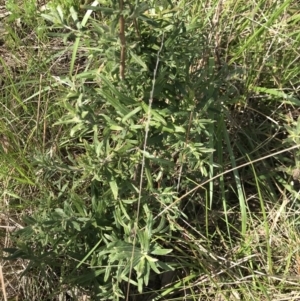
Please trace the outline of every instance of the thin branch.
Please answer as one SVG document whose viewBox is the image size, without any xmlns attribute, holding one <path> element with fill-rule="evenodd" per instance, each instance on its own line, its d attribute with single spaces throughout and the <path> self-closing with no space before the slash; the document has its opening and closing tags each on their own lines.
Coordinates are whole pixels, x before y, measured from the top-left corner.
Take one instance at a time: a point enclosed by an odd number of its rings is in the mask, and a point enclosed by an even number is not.
<svg viewBox="0 0 300 301">
<path fill-rule="evenodd" d="M 145 132 L 145 136 L 143 148 L 142 164 L 141 167 L 140 178 L 139 193 L 137 207 L 136 220 L 134 232 L 133 243 L 131 258 L 130 266 L 129 279 L 127 285 L 126 301 L 130 300 L 129 299 L 130 280 L 131 278 L 133 266 L 134 253 L 136 242 L 136 237 L 138 229 L 138 222 L 140 211 L 140 206 L 142 195 L 143 179 L 143 175 L 145 164 L 145 154 L 147 147 L 147 143 L 149 131 L 149 127 L 151 119 L 151 112 L 154 94 L 154 92 L 159 63 L 160 54 L 162 50 L 164 41 L 164 35 L 163 33 L 161 44 L 161 46 L 157 54 L 156 64 L 153 75 L 152 86 L 151 93 L 150 94 L 148 110 L 147 115 L 147 120 Z"/>
<path fill-rule="evenodd" d="M 169 210 L 176 204 L 189 195 L 194 192 L 201 188 L 204 188 L 204 185 L 220 177 L 233 171 L 252 164 L 262 161 L 266 159 L 277 155 L 300 147 L 300 145 L 298 144 L 293 146 L 268 155 L 262 157 L 249 162 L 247 162 L 236 167 L 234 167 L 208 179 L 197 185 L 193 188 L 177 199 L 171 204 L 165 207 L 159 214 L 154 217 L 154 221 L 155 220 Z"/>
</svg>

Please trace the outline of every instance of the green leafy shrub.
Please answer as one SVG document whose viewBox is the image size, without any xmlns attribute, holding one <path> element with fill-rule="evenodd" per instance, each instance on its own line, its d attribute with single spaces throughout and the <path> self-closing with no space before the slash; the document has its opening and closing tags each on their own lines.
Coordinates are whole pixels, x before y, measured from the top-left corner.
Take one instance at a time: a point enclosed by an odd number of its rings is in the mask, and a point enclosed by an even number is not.
<svg viewBox="0 0 300 301">
<path fill-rule="evenodd" d="M 61 34 L 66 36 L 75 35 L 73 58 L 77 55 L 76 50 L 83 49 L 88 61 L 85 70 L 72 77 L 58 78 L 58 85 L 66 91 L 57 104 L 66 112 L 55 125 L 63 127 L 64 136 L 55 153 L 47 153 L 34 156 L 33 163 L 39 171 L 39 177 L 45 184 L 45 190 L 50 192 L 39 199 L 39 209 L 30 219 L 26 219 L 27 226 L 18 232 L 19 250 L 15 255 L 31 260 L 31 268 L 52 267 L 58 273 L 62 284 L 77 285 L 92 290 L 94 297 L 112 299 L 123 298 L 127 291 L 127 282 L 136 287 L 140 293 L 160 288 L 154 275 L 178 269 L 171 256 L 173 240 L 180 233 L 177 224 L 178 218 L 185 213 L 181 205 L 172 206 L 172 210 L 163 210 L 193 186 L 193 181 L 199 181 L 207 172 L 208 158 L 213 151 L 205 141 L 208 134 L 206 128 L 211 122 L 207 117 L 207 107 L 204 111 L 205 103 L 195 100 L 208 70 L 203 69 L 203 73 L 190 77 L 190 66 L 202 55 L 194 52 L 203 38 L 195 39 L 191 45 L 191 38 L 198 30 L 197 26 L 188 29 L 170 10 L 167 16 L 162 15 L 158 17 L 140 15 L 138 34 L 129 28 L 126 33 L 128 62 L 126 69 L 126 77 L 122 82 L 118 75 L 120 49 L 114 23 L 119 16 L 114 13 L 107 15 L 110 31 L 96 19 L 79 27 L 76 11 L 71 9 L 71 21 L 66 21 L 63 11 L 58 6 L 46 18 L 56 23 L 61 21 Z M 183 172 L 190 177 L 189 182 L 180 178 Z M 102 70 L 94 68 L 100 63 L 104 66 Z M 179 170 L 179 161 L 184 165 L 184 170 Z M 149 133 L 145 142 L 145 131 Z"/>
</svg>

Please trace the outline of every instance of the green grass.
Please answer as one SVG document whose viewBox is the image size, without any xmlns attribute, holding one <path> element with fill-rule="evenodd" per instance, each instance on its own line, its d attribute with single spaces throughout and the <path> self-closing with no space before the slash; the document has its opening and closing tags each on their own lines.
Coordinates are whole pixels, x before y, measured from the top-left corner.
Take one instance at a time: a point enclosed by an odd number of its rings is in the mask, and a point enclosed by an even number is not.
<svg viewBox="0 0 300 301">
<path fill-rule="evenodd" d="M 0 168 L 1 218 L 2 269 L 5 285 L 3 291 L 4 300 L 63 300 L 67 292 L 77 300 L 143 300 L 298 300 L 300 275 L 299 234 L 298 154 L 300 124 L 298 120 L 299 92 L 299 4 L 295 1 L 196 1 L 148 1 L 148 5 L 130 0 L 131 5 L 104 1 L 88 3 L 52 1 L 46 10 L 40 11 L 42 4 L 34 1 L 9 0 L 4 10 L 12 13 L 0 21 L 5 25 L 0 64 Z M 123 53 L 120 41 L 120 9 L 126 18 L 124 31 L 126 59 L 124 79 L 120 59 Z M 17 226 L 18 231 L 8 231 Z"/>
</svg>

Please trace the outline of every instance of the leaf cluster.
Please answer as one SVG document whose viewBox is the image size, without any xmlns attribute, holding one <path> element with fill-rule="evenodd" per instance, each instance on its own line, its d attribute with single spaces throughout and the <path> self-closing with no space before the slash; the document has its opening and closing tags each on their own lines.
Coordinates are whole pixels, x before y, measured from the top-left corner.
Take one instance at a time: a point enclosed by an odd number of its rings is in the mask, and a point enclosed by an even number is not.
<svg viewBox="0 0 300 301">
<path fill-rule="evenodd" d="M 203 104 L 195 101 L 196 88 L 200 82 L 189 76 L 191 63 L 196 59 L 194 52 L 199 39 L 190 44 L 198 28 L 186 29 L 184 23 L 178 19 L 172 10 L 155 15 L 145 16 L 148 6 L 129 7 L 130 13 L 127 19 L 126 44 L 127 60 L 126 79 L 121 80 L 118 75 L 120 47 L 118 41 L 116 22 L 120 16 L 116 10 L 100 7 L 104 19 L 90 18 L 81 20 L 74 7 L 70 9 L 70 16 L 66 17 L 64 10 L 58 7 L 43 16 L 54 24 L 55 31 L 66 43 L 71 36 L 75 37 L 72 58 L 70 62 L 70 75 L 55 78 L 62 92 L 57 104 L 64 113 L 54 125 L 62 128 L 63 135 L 55 151 L 37 154 L 30 160 L 38 171 L 39 180 L 43 182 L 45 192 L 37 201 L 39 210 L 24 221 L 27 227 L 17 232 L 18 251 L 10 250 L 12 259 L 20 256 L 31 261 L 31 269 L 49 266 L 58 272 L 62 284 L 77 285 L 87 288 L 98 298 L 116 299 L 123 298 L 127 292 L 126 283 L 136 286 L 139 293 L 145 292 L 150 282 L 157 283 L 157 274 L 174 270 L 174 265 L 168 257 L 171 250 L 172 236 L 178 233 L 175 221 L 184 213 L 177 206 L 156 218 L 158 214 L 181 194 L 188 189 L 192 182 L 180 182 L 180 164 L 184 165 L 184 169 L 191 179 L 198 180 L 207 173 L 206 167 L 208 155 L 213 151 L 204 141 L 208 134 L 205 127 L 211 123 L 204 111 L 199 111 Z M 80 49 L 88 59 L 83 71 L 74 74 L 75 61 Z M 145 130 L 150 132 L 144 150 Z M 131 29 L 132 19 L 137 21 L 137 27 Z M 147 117 L 150 110 L 150 123 Z M 144 170 L 141 163 L 144 159 Z"/>
</svg>

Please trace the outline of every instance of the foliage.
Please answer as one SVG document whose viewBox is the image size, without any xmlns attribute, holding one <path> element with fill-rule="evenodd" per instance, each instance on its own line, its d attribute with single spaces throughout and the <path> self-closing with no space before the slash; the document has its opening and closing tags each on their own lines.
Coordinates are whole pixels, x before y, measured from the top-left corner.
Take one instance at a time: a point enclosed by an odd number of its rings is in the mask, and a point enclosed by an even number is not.
<svg viewBox="0 0 300 301">
<path fill-rule="evenodd" d="M 60 275 L 63 283 L 94 287 L 94 293 L 100 298 L 116 299 L 124 296 L 119 284 L 127 281 L 136 286 L 140 294 L 148 285 L 152 274 L 174 270 L 168 261 L 160 259 L 171 251 L 166 234 L 178 230 L 166 223 L 183 215 L 179 207 L 154 219 L 159 213 L 176 198 L 176 189 L 179 179 L 175 156 L 184 156 L 188 163 L 185 168 L 192 178 L 198 178 L 206 173 L 206 159 L 212 151 L 206 144 L 198 142 L 206 136 L 205 125 L 210 123 L 203 113 L 197 113 L 191 118 L 193 110 L 198 110 L 203 104 L 194 103 L 196 81 L 184 82 L 188 78 L 190 61 L 197 59 L 194 49 L 198 40 L 187 52 L 187 42 L 195 30 L 187 31 L 182 22 L 178 23 L 172 12 L 166 17 L 145 17 L 138 29 L 140 37 L 133 31 L 127 32 L 128 66 L 126 80 L 120 81 L 118 74 L 118 42 L 115 25 L 119 14 L 102 7 L 107 13 L 109 30 L 101 28 L 100 22 L 94 19 L 91 27 L 78 19 L 75 9 L 71 9 L 70 20 L 59 6 L 43 17 L 53 22 L 66 42 L 73 34 L 75 38 L 73 57 L 77 56 L 76 50 L 92 48 L 85 70 L 71 76 L 57 77 L 58 86 L 66 91 L 57 104 L 63 107 L 64 114 L 53 126 L 62 126 L 64 133 L 68 133 L 59 144 L 56 153 L 36 154 L 31 163 L 38 169 L 39 177 L 54 194 L 39 199 L 39 210 L 26 222 L 27 227 L 17 233 L 20 238 L 18 256 L 31 260 L 33 269 L 46 264 L 56 268 L 61 267 L 68 276 Z M 146 186 L 140 187 L 139 180 L 144 178 L 139 165 L 143 157 L 145 161 L 145 178 Z M 160 62 L 154 81 L 154 90 L 150 90 L 156 60 Z M 101 62 L 105 67 L 100 71 L 93 67 L 99 62 L 98 53 L 102 53 Z M 147 101 L 153 98 L 150 123 L 147 123 L 147 115 L 150 109 Z M 147 149 L 143 148 L 146 126 L 149 130 Z M 138 7 L 134 10 L 136 18 L 147 9 Z M 154 27 L 152 38 L 148 38 L 149 26 Z M 92 44 L 88 36 L 99 42 Z M 75 62 L 71 61 L 71 72 Z M 74 150 L 69 149 L 74 143 Z M 139 206 L 142 212 L 136 211 Z M 186 186 L 179 188 L 184 191 Z"/>
<path fill-rule="evenodd" d="M 169 300 L 173 298 L 240 299 L 250 300 L 247 292 L 256 291 L 256 299 L 273 298 L 275 289 L 268 277 L 275 273 L 286 274 L 296 253 L 285 248 L 284 240 L 276 246 L 275 237 L 280 232 L 276 226 L 283 208 L 277 202 L 282 198 L 300 198 L 290 182 L 298 167 L 299 122 L 286 118 L 287 108 L 299 105 L 298 92 L 299 72 L 292 62 L 297 59 L 294 49 L 300 48 L 294 26 L 299 17 L 292 8 L 298 5 L 292 1 L 263 1 L 232 7 L 232 2 L 190 3 L 183 1 L 110 1 L 88 2 L 52 1 L 35 21 L 28 15 L 27 30 L 38 24 L 38 40 L 57 44 L 45 50 L 40 47 L 37 61 L 33 59 L 29 68 L 20 71 L 21 81 L 7 75 L 7 94 L 3 94 L 6 119 L 0 123 L 1 139 L 7 141 L 2 153 L 4 165 L 3 180 L 9 166 L 13 166 L 9 185 L 4 187 L 4 196 L 12 201 L 17 211 L 30 210 L 23 218 L 24 228 L 14 233 L 13 247 L 6 249 L 10 260 L 21 258 L 29 263 L 23 275 L 47 270 L 52 272 L 41 274 L 44 281 L 54 283 L 48 293 L 52 295 L 67 288 L 81 287 L 93 300 L 146 300 Z M 24 14 L 13 0 L 6 6 L 15 13 L 10 22 Z M 288 252 L 291 259 L 287 266 L 277 268 L 279 255 Z M 293 224 L 287 215 L 282 214 L 282 222 L 289 226 Z M 9 105 L 8 95 L 14 95 L 14 105 Z M 12 117 L 17 121 L 16 126 L 9 122 Z M 13 45 L 12 32 L 7 39 Z M 26 9 L 37 3 L 30 1 Z M 21 33 L 17 43 L 23 44 Z M 7 74 L 12 72 L 3 64 Z M 251 274 L 253 282 L 246 281 Z M 298 206 L 290 206 L 296 212 Z M 242 284 L 233 287 L 232 282 Z"/>
</svg>

